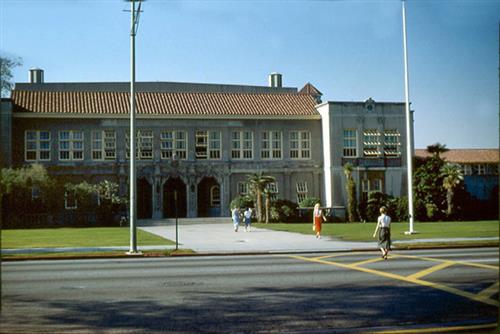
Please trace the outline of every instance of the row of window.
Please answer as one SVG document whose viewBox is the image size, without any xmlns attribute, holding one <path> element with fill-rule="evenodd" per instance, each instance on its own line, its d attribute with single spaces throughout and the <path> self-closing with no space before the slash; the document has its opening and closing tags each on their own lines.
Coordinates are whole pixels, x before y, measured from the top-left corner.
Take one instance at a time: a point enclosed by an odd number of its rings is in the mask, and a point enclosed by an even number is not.
<svg viewBox="0 0 500 334">
<path fill-rule="evenodd" d="M 297 203 L 302 202 L 308 195 L 308 190 L 307 181 L 296 181 L 296 195 Z M 278 187 L 278 182 L 272 182 L 265 185 L 272 199 L 276 199 L 279 192 Z M 238 182 L 237 187 L 238 194 L 241 196 L 251 195 L 250 194 L 249 186 L 247 182 Z"/>
<path fill-rule="evenodd" d="M 51 131 L 30 130 L 25 132 L 25 161 L 51 161 Z M 195 160 L 220 160 L 222 156 L 222 139 L 220 131 L 197 130 L 195 134 Z M 62 161 L 84 160 L 84 132 L 79 130 L 58 131 L 58 159 Z M 177 130 L 160 132 L 160 151 L 161 159 L 170 159 L 174 157 L 181 160 L 187 159 L 188 151 L 187 131 Z M 116 130 L 111 130 L 91 131 L 91 156 L 93 160 L 116 160 Z M 254 131 L 231 131 L 230 153 L 231 159 L 242 160 L 249 160 L 254 159 Z M 283 133 L 279 131 L 261 131 L 261 143 L 260 158 L 266 160 L 283 159 Z M 289 131 L 289 155 L 291 159 L 311 159 L 311 133 L 307 131 Z M 143 160 L 153 160 L 153 143 L 154 136 L 152 130 L 139 130 L 137 134 L 136 149 L 136 158 Z M 129 135 L 125 134 L 126 158 L 130 158 Z"/>
<path fill-rule="evenodd" d="M 393 157 L 399 157 L 401 154 L 400 134 L 398 130 L 392 129 L 388 129 L 381 132 L 377 129 L 365 129 L 363 132 L 362 142 L 363 140 L 363 148 L 362 155 L 365 157 L 377 157 L 382 155 L 382 147 L 384 156 Z M 356 129 L 344 129 L 343 136 L 343 157 L 358 157 L 358 134 Z"/>
<path fill-rule="evenodd" d="M 496 164 L 462 164 L 461 167 L 464 174 L 465 175 L 498 175 L 498 165 Z"/>
</svg>

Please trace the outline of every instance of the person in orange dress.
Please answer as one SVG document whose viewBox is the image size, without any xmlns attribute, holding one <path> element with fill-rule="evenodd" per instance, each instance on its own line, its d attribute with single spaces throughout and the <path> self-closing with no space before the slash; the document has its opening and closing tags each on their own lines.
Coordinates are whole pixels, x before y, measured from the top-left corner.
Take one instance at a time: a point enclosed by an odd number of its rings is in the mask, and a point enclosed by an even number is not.
<svg viewBox="0 0 500 334">
<path fill-rule="evenodd" d="M 313 228 L 316 233 L 316 238 L 321 238 L 321 234 L 322 222 L 327 220 L 326 219 L 322 211 L 320 208 L 320 203 L 316 203 L 314 207 L 313 216 Z"/>
</svg>

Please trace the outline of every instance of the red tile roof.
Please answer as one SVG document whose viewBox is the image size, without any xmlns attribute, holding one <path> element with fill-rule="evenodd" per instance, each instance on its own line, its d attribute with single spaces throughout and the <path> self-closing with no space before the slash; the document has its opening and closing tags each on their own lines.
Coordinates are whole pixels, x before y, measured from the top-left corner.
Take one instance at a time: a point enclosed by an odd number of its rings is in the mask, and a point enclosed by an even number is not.
<svg viewBox="0 0 500 334">
<path fill-rule="evenodd" d="M 291 94 L 230 93 L 156 92 L 137 92 L 136 97 L 137 114 L 192 116 L 196 115 L 217 116 L 233 115 L 252 116 L 319 116 L 315 108 L 316 101 L 311 95 Z M 13 90 L 11 97 L 14 105 L 14 112 L 74 114 L 129 114 L 129 93 L 123 92 L 60 91 L 33 91 Z"/>
<path fill-rule="evenodd" d="M 449 162 L 458 163 L 499 163 L 500 160 L 499 155 L 500 149 L 451 149 L 448 151 L 440 154 L 440 157 Z M 432 156 L 425 150 L 427 149 L 415 149 L 415 156 L 423 158 Z"/>
</svg>

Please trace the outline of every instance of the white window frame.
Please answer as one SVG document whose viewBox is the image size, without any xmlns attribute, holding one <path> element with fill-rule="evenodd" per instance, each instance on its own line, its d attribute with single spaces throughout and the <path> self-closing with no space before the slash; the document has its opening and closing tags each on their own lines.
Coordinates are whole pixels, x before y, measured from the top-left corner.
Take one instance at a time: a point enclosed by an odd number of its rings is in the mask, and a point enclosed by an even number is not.
<svg viewBox="0 0 500 334">
<path fill-rule="evenodd" d="M 26 130 L 25 133 L 25 161 L 51 161 L 51 132 L 44 130 Z M 42 139 L 42 134 L 48 134 L 47 138 L 43 137 Z M 29 155 L 34 155 L 34 159 L 29 158 Z M 35 147 L 29 148 L 30 144 Z M 42 157 L 46 155 L 47 153 L 48 157 Z M 46 148 L 41 146 L 49 146 Z M 33 136 L 29 136 L 30 133 Z"/>
<path fill-rule="evenodd" d="M 473 172 L 472 165 L 468 164 L 464 164 L 463 166 L 462 164 L 462 167 L 464 175 L 472 175 Z"/>
<path fill-rule="evenodd" d="M 80 130 L 63 130 L 58 132 L 59 146 L 59 161 L 80 161 L 84 160 L 84 132 Z M 66 133 L 68 134 L 68 138 L 62 138 L 62 135 Z M 62 153 L 67 153 L 67 157 L 62 158 Z M 67 143 L 67 148 L 63 148 L 65 143 Z M 77 147 L 81 145 L 81 147 Z"/>
<path fill-rule="evenodd" d="M 261 159 L 266 160 L 281 160 L 283 156 L 282 148 L 283 146 L 283 137 L 281 131 L 264 131 L 260 134 L 262 135 L 261 142 Z"/>
<path fill-rule="evenodd" d="M 477 164 L 477 175 L 486 175 L 486 165 L 482 164 Z"/>
<path fill-rule="evenodd" d="M 304 199 L 308 197 L 308 190 L 307 181 L 297 181 L 296 183 L 296 187 L 297 203 L 301 203 Z"/>
<path fill-rule="evenodd" d="M 176 158 L 180 160 L 187 160 L 187 132 L 182 130 L 165 130 L 160 133 L 161 149 L 161 159 L 171 159 L 175 153 Z"/>
<path fill-rule="evenodd" d="M 400 139 L 401 135 L 397 129 L 386 129 L 388 130 L 384 130 L 384 155 L 390 157 L 397 157 L 401 156 L 401 144 Z"/>
<path fill-rule="evenodd" d="M 249 195 L 249 187 L 248 183 L 244 181 L 242 183 L 241 181 L 237 183 L 237 187 L 238 193 L 240 196 L 245 196 Z"/>
<path fill-rule="evenodd" d="M 357 157 L 357 129 L 344 129 L 343 132 L 343 157 Z"/>
<path fill-rule="evenodd" d="M 274 200 L 278 197 L 279 191 L 278 187 L 278 183 L 276 180 L 275 182 L 271 182 L 266 184 L 266 189 L 267 189 L 271 199 Z"/>
<path fill-rule="evenodd" d="M 249 160 L 253 159 L 253 131 L 232 131 L 231 136 L 231 159 L 236 160 Z"/>
<path fill-rule="evenodd" d="M 380 151 L 380 132 L 376 129 L 365 129 L 363 132 L 363 153 L 365 157 L 376 157 L 380 156 L 381 152 Z"/>
<path fill-rule="evenodd" d="M 222 157 L 222 137 L 220 131 L 200 130 L 196 130 L 195 137 L 195 158 L 198 160 L 220 160 Z"/>
<path fill-rule="evenodd" d="M 306 160 L 311 159 L 311 135 L 310 131 L 300 130 L 298 131 L 290 131 L 290 136 L 289 140 L 290 148 L 290 158 L 294 160 Z"/>
<path fill-rule="evenodd" d="M 153 160 L 154 138 L 154 132 L 151 130 L 142 130 L 137 130 L 136 139 L 136 159 L 143 160 Z M 125 135 L 126 159 L 130 159 L 130 145 L 129 132 L 126 132 Z"/>
<path fill-rule="evenodd" d="M 210 188 L 210 206 L 215 207 L 220 207 L 221 203 L 221 196 L 220 187 L 219 185 L 215 185 Z"/>
<path fill-rule="evenodd" d="M 116 130 L 94 130 L 91 134 L 92 159 L 100 161 L 107 160 L 116 160 Z"/>
</svg>

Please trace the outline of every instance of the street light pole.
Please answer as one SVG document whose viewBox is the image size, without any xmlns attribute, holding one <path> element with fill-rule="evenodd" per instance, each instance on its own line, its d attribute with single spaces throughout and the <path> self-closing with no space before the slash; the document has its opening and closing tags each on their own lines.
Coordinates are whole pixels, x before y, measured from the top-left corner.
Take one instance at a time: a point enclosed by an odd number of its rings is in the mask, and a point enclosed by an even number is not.
<svg viewBox="0 0 500 334">
<path fill-rule="evenodd" d="M 412 234 L 416 233 L 413 226 L 414 220 L 413 193 L 413 182 L 412 178 L 413 174 L 413 156 L 412 133 L 413 135 L 412 126 L 412 120 L 409 99 L 409 81 L 408 64 L 407 41 L 406 21 L 405 0 L 402 0 L 403 37 L 404 61 L 405 98 L 406 122 L 406 144 L 407 176 L 409 221 L 409 231 L 405 232 L 405 234 Z"/>
<path fill-rule="evenodd" d="M 138 255 L 142 253 L 137 250 L 137 233 L 136 229 L 137 211 L 136 167 L 135 165 L 136 155 L 135 114 L 135 93 L 134 89 L 135 83 L 135 36 L 136 36 L 141 4 L 139 2 L 139 7 L 136 12 L 135 4 L 136 0 L 131 0 L 131 30 L 130 34 L 131 38 L 130 43 L 131 52 L 130 57 L 131 83 L 130 81 L 130 129 L 129 138 L 130 142 L 129 146 L 130 152 L 129 193 L 129 211 L 130 233 L 130 247 L 128 255 Z"/>
</svg>

